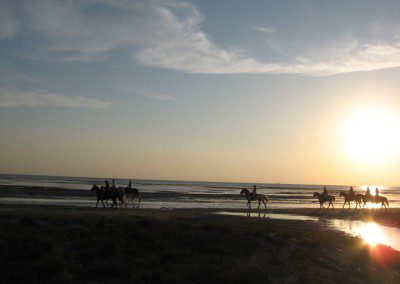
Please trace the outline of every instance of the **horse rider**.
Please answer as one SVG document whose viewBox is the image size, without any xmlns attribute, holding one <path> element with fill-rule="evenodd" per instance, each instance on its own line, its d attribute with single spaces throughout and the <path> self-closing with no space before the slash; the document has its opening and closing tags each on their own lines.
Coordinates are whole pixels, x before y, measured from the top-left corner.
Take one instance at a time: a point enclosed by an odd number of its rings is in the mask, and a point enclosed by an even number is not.
<svg viewBox="0 0 400 284">
<path fill-rule="evenodd" d="M 105 185 L 104 190 L 107 191 L 111 188 L 110 187 L 108 180 L 105 180 Z"/>
<path fill-rule="evenodd" d="M 322 195 L 325 197 L 329 194 L 328 193 L 326 187 L 325 188 L 324 186 Z"/>
<path fill-rule="evenodd" d="M 256 185 L 253 185 L 253 188 L 252 195 L 253 198 L 254 200 L 257 194 L 257 190 Z"/>
<path fill-rule="evenodd" d="M 131 183 L 132 185 L 131 179 L 128 184 L 127 188 L 130 189 L 132 188 Z"/>
<path fill-rule="evenodd" d="M 115 180 L 116 179 L 112 179 L 111 189 L 115 190 L 116 189 Z"/>
<path fill-rule="evenodd" d="M 354 187 L 350 187 L 349 191 L 349 195 L 354 196 L 355 194 L 353 188 Z"/>
<path fill-rule="evenodd" d="M 370 197 L 371 195 L 369 187 L 368 186 L 365 194 L 366 197 Z"/>
<path fill-rule="evenodd" d="M 379 197 L 379 190 L 377 187 L 375 190 L 375 199 L 377 200 Z"/>
</svg>

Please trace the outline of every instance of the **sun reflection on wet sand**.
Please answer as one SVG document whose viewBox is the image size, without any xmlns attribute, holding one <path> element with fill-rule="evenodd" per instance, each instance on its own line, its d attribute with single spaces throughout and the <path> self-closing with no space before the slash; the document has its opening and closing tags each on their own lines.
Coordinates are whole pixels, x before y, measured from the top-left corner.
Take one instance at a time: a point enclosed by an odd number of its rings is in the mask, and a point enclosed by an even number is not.
<svg viewBox="0 0 400 284">
<path fill-rule="evenodd" d="M 343 231 L 351 235 L 361 237 L 364 241 L 366 243 L 371 246 L 375 246 L 378 244 L 382 244 L 390 247 L 396 250 L 400 251 L 400 229 L 395 227 L 382 226 L 374 222 L 366 222 L 346 220 L 331 220 L 331 226 L 336 229 Z"/>
<path fill-rule="evenodd" d="M 360 228 L 359 228 L 358 232 L 361 238 L 370 245 L 375 245 L 378 243 L 383 243 L 387 242 L 385 235 L 382 230 L 376 223 L 372 222 L 370 222 Z"/>
</svg>

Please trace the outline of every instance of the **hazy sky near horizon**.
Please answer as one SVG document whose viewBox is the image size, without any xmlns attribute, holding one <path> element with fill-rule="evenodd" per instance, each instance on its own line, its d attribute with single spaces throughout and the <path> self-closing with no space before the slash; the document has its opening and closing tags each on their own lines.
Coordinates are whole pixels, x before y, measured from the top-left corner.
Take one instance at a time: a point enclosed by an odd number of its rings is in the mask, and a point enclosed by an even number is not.
<svg viewBox="0 0 400 284">
<path fill-rule="evenodd" d="M 346 145 L 359 139 L 360 147 L 365 143 L 365 136 L 346 136 L 345 128 L 353 114 L 373 107 L 384 129 L 387 123 L 379 118 L 380 114 L 389 113 L 395 116 L 390 133 L 399 131 L 398 117 L 400 108 L 400 1 L 130 1 L 126 0 L 52 1 L 0 1 L 0 172 L 4 173 L 223 181 L 339 184 L 371 184 L 400 185 L 400 157 L 398 148 L 386 155 L 391 157 L 383 161 L 350 156 Z M 392 138 L 374 130 L 366 140 L 378 141 Z"/>
</svg>

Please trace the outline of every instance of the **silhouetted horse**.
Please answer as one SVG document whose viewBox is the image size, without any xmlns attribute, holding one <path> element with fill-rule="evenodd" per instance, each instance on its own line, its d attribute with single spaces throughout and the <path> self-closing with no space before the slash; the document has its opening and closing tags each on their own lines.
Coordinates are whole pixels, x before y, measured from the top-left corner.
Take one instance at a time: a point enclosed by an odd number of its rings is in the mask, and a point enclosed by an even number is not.
<svg viewBox="0 0 400 284">
<path fill-rule="evenodd" d="M 361 194 L 356 194 L 355 196 L 355 200 L 354 198 L 356 205 L 355 209 L 357 209 L 357 207 L 360 207 L 361 209 L 361 204 L 363 201 L 363 197 L 365 197 L 365 195 Z"/>
<path fill-rule="evenodd" d="M 97 200 L 97 202 L 95 208 L 99 207 L 98 206 L 99 201 L 101 201 L 103 206 L 103 208 L 105 208 L 108 200 L 112 200 L 114 202 L 113 203 L 110 208 L 117 207 L 117 198 L 122 206 L 126 201 L 126 195 L 123 189 L 110 189 L 106 190 L 103 186 L 99 187 L 95 185 L 93 185 L 90 191 L 92 192 L 96 192 Z"/>
<path fill-rule="evenodd" d="M 258 201 L 258 205 L 257 209 L 259 209 L 261 202 L 264 204 L 266 210 L 266 204 L 268 201 L 267 197 L 265 195 L 261 194 L 257 194 L 254 196 L 252 192 L 245 188 L 243 188 L 240 193 L 241 194 L 245 194 L 245 196 L 247 200 L 247 205 L 250 210 L 251 208 L 251 201 Z"/>
<path fill-rule="evenodd" d="M 110 198 L 113 202 L 112 206 L 110 207 L 112 208 L 117 205 L 116 198 L 117 200 L 117 193 L 113 190 L 105 190 L 102 186 L 101 188 L 96 185 L 93 185 L 90 191 L 92 192 L 96 192 L 97 201 L 96 204 L 95 208 L 99 207 L 98 206 L 99 201 L 101 201 L 104 209 L 105 207 L 104 201 L 110 200 Z"/>
<path fill-rule="evenodd" d="M 381 203 L 381 208 L 385 207 L 384 208 L 386 209 L 389 204 L 388 200 L 386 197 L 382 196 L 364 195 L 362 195 L 362 199 L 364 204 L 363 205 L 363 209 L 368 202 L 369 202 L 377 204 Z"/>
<path fill-rule="evenodd" d="M 132 202 L 132 206 L 134 209 L 134 201 L 136 195 L 138 198 L 138 206 L 135 208 L 139 208 L 140 207 L 141 197 L 138 189 L 136 188 L 131 188 L 127 187 L 123 190 L 125 190 L 125 194 L 127 195 L 127 200 L 126 204 L 130 201 Z"/>
<path fill-rule="evenodd" d="M 324 195 L 320 193 L 316 192 L 314 192 L 313 197 L 317 197 L 319 201 L 320 207 L 321 208 L 325 208 L 322 203 L 329 202 L 328 209 L 332 204 L 332 208 L 334 208 L 333 201 L 335 201 L 335 197 L 331 195 Z"/>
<path fill-rule="evenodd" d="M 351 201 L 355 201 L 355 194 L 353 193 L 354 194 L 347 193 L 343 191 L 341 191 L 340 194 L 340 196 L 344 197 L 344 203 L 342 208 L 342 210 L 347 202 L 349 206 L 349 210 L 350 208 L 350 203 Z M 356 202 L 356 206 L 355 210 L 357 208 L 357 204 Z"/>
</svg>

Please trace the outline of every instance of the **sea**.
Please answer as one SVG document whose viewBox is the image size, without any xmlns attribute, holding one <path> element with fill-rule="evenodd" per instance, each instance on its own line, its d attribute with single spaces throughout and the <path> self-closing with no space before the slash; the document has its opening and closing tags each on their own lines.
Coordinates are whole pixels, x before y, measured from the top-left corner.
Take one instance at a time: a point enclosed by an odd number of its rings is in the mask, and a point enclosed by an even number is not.
<svg viewBox="0 0 400 284">
<path fill-rule="evenodd" d="M 245 197 L 239 194 L 242 188 L 251 188 L 254 183 L 187 181 L 134 179 L 116 179 L 116 187 L 126 187 L 129 181 L 132 180 L 132 186 L 138 188 L 142 195 L 140 208 L 161 208 L 165 209 L 180 208 L 204 208 L 227 209 L 246 208 L 246 202 Z M 96 200 L 94 195 L 89 194 L 92 184 L 103 185 L 106 179 L 111 182 L 111 178 L 68 177 L 56 176 L 22 175 L 0 174 L 0 191 L 9 188 L 14 188 L 13 194 L 0 194 L 0 204 L 45 204 L 85 206 L 93 206 Z M 350 185 L 321 185 L 297 184 L 265 183 L 256 183 L 258 193 L 264 194 L 269 198 L 268 208 L 319 208 L 316 198 L 312 198 L 313 192 L 322 192 L 324 186 L 326 186 L 329 193 L 336 196 L 335 207 L 342 207 L 344 200 L 339 195 L 341 190 L 348 191 Z M 399 193 L 400 187 L 387 187 L 375 185 L 352 186 L 357 193 L 364 193 L 367 187 L 370 186 L 372 195 L 377 186 L 381 194 L 389 199 L 390 207 L 400 207 L 400 197 Z M 18 188 L 26 188 L 24 187 L 46 188 L 50 194 L 18 194 Z M 64 189 L 71 194 L 60 194 L 56 189 Z M 77 195 L 73 193 L 82 191 L 89 191 L 87 195 Z M 255 202 L 252 207 L 256 207 Z M 351 207 L 354 208 L 354 202 Z"/>
</svg>

